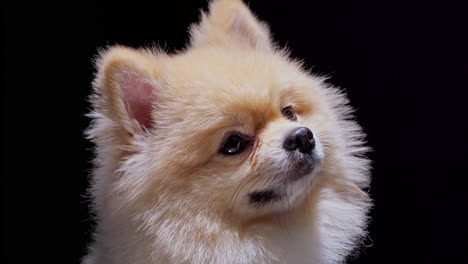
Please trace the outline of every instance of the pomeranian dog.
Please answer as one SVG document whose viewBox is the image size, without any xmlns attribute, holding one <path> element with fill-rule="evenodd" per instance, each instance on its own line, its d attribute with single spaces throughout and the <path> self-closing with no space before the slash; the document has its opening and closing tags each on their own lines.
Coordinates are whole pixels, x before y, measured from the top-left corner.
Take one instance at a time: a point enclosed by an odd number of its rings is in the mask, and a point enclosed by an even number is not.
<svg viewBox="0 0 468 264">
<path fill-rule="evenodd" d="M 364 190 L 369 184 L 369 161 L 365 156 L 367 151 L 362 130 L 354 120 L 345 94 L 303 69 L 300 62 L 292 60 L 284 49 L 278 49 L 270 38 L 268 27 L 258 20 L 241 0 L 216 0 L 211 2 L 208 13 L 202 13 L 200 23 L 190 26 L 191 39 L 187 49 L 175 54 L 167 54 L 159 50 L 139 50 L 118 46 L 109 48 L 101 53 L 96 63 L 97 70 L 92 98 L 92 123 L 86 135 L 97 145 L 90 191 L 97 224 L 93 243 L 82 263 L 91 264 L 205 263 L 341 263 L 360 246 L 366 235 L 367 214 L 372 202 Z"/>
</svg>

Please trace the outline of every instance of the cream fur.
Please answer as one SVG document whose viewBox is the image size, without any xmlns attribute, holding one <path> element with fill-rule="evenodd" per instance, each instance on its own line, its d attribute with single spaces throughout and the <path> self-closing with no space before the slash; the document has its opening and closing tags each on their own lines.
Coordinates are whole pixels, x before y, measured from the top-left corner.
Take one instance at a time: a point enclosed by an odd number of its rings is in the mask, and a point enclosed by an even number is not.
<svg viewBox="0 0 468 264">
<path fill-rule="evenodd" d="M 353 118 L 346 96 L 337 89 L 326 84 L 323 78 L 311 75 L 271 42 L 267 26 L 259 22 L 244 4 L 237 0 L 220 0 L 211 2 L 209 14 L 202 14 L 201 22 L 191 27 L 191 42 L 187 49 L 175 55 L 169 55 L 157 50 L 138 50 L 122 47 L 112 47 L 102 52 L 96 64 L 98 70 L 94 81 L 92 123 L 86 135 L 97 145 L 90 191 L 97 223 L 93 243 L 83 263 L 129 264 L 160 263 L 341 263 L 355 249 L 359 247 L 366 233 L 367 213 L 371 205 L 370 198 L 361 189 L 369 186 L 369 162 L 365 157 L 364 134 Z M 288 167 L 282 144 L 286 132 L 297 126 L 306 126 L 312 130 L 318 142 L 314 154 L 320 162 L 312 174 L 291 184 L 281 185 L 280 181 Z M 236 131 L 256 137 L 251 150 L 237 156 L 223 156 L 217 152 L 224 135 L 230 131 Z M 287 199 L 259 208 L 250 205 L 246 198 L 249 191 L 269 186 L 284 187 Z M 294 122 L 282 118 L 281 109 L 291 104 L 299 119 Z"/>
</svg>

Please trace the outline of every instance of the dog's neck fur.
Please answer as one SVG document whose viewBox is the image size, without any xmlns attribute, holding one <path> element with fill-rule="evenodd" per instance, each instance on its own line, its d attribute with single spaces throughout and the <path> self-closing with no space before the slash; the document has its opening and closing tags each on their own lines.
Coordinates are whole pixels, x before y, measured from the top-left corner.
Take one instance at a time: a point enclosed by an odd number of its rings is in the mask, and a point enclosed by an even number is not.
<svg viewBox="0 0 468 264">
<path fill-rule="evenodd" d="M 320 241 L 313 241 L 319 235 L 318 226 L 314 226 L 310 210 L 297 210 L 279 215 L 269 220 L 258 220 L 242 226 L 234 225 L 227 226 L 220 221 L 201 212 L 197 215 L 187 215 L 175 218 L 157 220 L 159 224 L 153 231 L 150 227 L 143 228 L 135 226 L 135 219 L 129 219 L 132 213 L 125 210 L 111 214 L 103 214 L 97 226 L 95 251 L 93 258 L 89 263 L 228 263 L 319 263 L 320 249 Z M 290 229 L 288 225 L 294 225 L 294 230 Z M 170 213 L 166 211 L 161 217 Z"/>
</svg>

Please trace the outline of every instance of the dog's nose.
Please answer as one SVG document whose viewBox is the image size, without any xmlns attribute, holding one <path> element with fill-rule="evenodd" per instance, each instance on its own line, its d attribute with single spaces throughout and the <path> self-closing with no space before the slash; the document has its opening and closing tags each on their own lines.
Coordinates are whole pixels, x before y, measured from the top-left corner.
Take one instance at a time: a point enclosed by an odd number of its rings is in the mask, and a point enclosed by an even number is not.
<svg viewBox="0 0 468 264">
<path fill-rule="evenodd" d="M 313 137 L 311 130 L 305 127 L 298 127 L 290 131 L 283 143 L 283 148 L 288 151 L 293 151 L 297 149 L 301 152 L 305 154 L 310 154 L 315 146 L 315 141 Z"/>
</svg>

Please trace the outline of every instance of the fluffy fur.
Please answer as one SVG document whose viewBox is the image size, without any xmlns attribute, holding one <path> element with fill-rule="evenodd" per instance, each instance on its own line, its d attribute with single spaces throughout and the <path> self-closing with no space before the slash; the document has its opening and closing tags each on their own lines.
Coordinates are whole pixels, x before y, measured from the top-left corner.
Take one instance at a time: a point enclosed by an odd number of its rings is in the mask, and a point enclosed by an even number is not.
<svg viewBox="0 0 468 264">
<path fill-rule="evenodd" d="M 183 52 L 170 55 L 158 50 L 137 50 L 124 47 L 112 47 L 102 52 L 96 64 L 97 70 L 92 97 L 93 110 L 90 116 L 94 119 L 86 135 L 97 145 L 90 191 L 97 223 L 93 243 L 83 263 L 129 264 L 168 263 L 341 263 L 359 245 L 364 237 L 370 200 L 367 194 L 361 190 L 369 185 L 369 162 L 365 157 L 364 134 L 352 117 L 352 111 L 343 93 L 325 83 L 324 79 L 311 75 L 271 42 L 267 26 L 259 21 L 240 0 L 219 0 L 211 2 L 208 14 L 202 14 L 200 23 L 191 26 L 191 42 Z M 313 171 L 307 176 L 294 181 L 285 181 L 286 174 L 294 169 L 282 145 L 287 131 L 300 126 L 310 128 L 316 141 L 313 157 L 316 161 Z M 218 151 L 228 133 L 234 131 L 252 137 L 252 145 L 240 155 L 226 156 Z M 274 188 L 282 197 L 264 204 L 252 204 L 248 197 L 253 191 Z M 286 119 L 280 111 L 290 105 L 298 116 L 296 122 Z"/>
</svg>

